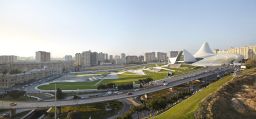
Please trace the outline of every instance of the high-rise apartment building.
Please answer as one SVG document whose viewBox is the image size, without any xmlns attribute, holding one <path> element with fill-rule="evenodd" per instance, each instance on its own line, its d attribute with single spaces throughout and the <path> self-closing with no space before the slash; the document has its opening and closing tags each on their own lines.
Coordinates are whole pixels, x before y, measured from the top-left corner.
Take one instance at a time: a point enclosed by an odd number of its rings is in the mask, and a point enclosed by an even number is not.
<svg viewBox="0 0 256 119">
<path fill-rule="evenodd" d="M 91 66 L 95 66 L 98 65 L 98 53 L 96 52 L 91 52 L 90 59 L 90 64 Z"/>
<path fill-rule="evenodd" d="M 17 56 L 11 55 L 4 55 L 0 56 L 0 64 L 6 64 L 13 63 L 17 61 Z"/>
<path fill-rule="evenodd" d="M 115 55 L 114 60 L 115 60 L 115 64 L 122 64 L 121 57 L 119 55 Z"/>
<path fill-rule="evenodd" d="M 158 62 L 165 62 L 167 59 L 167 53 L 159 52 L 157 52 L 157 58 Z"/>
<path fill-rule="evenodd" d="M 108 57 L 108 56 L 107 52 L 104 56 L 106 62 L 109 58 Z"/>
<path fill-rule="evenodd" d="M 105 60 L 105 54 L 101 52 L 97 54 L 99 55 L 97 56 L 98 60 L 98 64 L 100 64 L 104 62 Z"/>
<path fill-rule="evenodd" d="M 64 60 L 67 61 L 72 61 L 72 55 L 65 55 Z"/>
<path fill-rule="evenodd" d="M 129 64 L 135 64 L 139 63 L 139 60 L 137 56 L 126 56 L 126 63 Z"/>
<path fill-rule="evenodd" d="M 121 53 L 121 64 L 126 64 L 126 54 L 125 53 Z"/>
<path fill-rule="evenodd" d="M 138 58 L 140 63 L 144 63 L 144 56 L 142 55 L 141 54 Z"/>
<path fill-rule="evenodd" d="M 50 52 L 41 51 L 37 51 L 36 54 L 36 61 L 39 62 L 50 62 L 51 59 Z"/>
<path fill-rule="evenodd" d="M 76 53 L 75 56 L 75 66 L 81 66 L 81 61 L 82 57 L 81 59 L 81 53 Z"/>
<path fill-rule="evenodd" d="M 91 66 L 91 51 L 84 51 L 83 53 L 82 51 L 81 58 L 81 65 L 84 66 Z"/>
<path fill-rule="evenodd" d="M 151 62 L 155 62 L 156 60 L 155 52 L 147 52 L 149 53 L 145 53 L 145 60 L 147 63 Z"/>
</svg>

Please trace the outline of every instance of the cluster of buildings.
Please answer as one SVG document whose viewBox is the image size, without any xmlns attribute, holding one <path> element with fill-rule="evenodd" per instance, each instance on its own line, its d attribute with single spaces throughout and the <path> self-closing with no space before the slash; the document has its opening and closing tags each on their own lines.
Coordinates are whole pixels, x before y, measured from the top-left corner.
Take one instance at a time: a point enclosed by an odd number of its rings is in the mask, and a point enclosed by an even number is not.
<svg viewBox="0 0 256 119">
<path fill-rule="evenodd" d="M 251 45 L 253 46 L 247 46 L 235 48 L 232 48 L 224 50 L 215 49 L 215 54 L 238 54 L 244 56 L 244 59 L 256 59 L 256 45 Z"/>
<path fill-rule="evenodd" d="M 35 60 L 26 61 L 22 60 L 18 60 L 18 57 L 13 55 L 6 55 L 0 56 L 0 88 L 9 88 L 17 84 L 20 84 L 50 76 L 60 74 L 66 71 L 76 70 L 77 67 L 82 68 L 93 66 L 104 65 L 110 65 L 115 64 L 119 65 L 126 64 L 140 64 L 144 63 L 167 62 L 170 64 L 183 63 L 192 63 L 192 65 L 201 66 L 214 66 L 232 62 L 236 61 L 238 62 L 244 59 L 256 59 L 256 45 L 236 48 L 232 48 L 225 50 L 221 50 L 217 49 L 213 52 L 209 46 L 209 45 L 206 41 L 200 48 L 197 52 L 193 55 L 184 49 L 180 51 L 170 51 L 168 55 L 164 52 L 146 52 L 145 55 L 135 56 L 137 55 L 126 55 L 124 52 L 119 55 L 110 55 L 102 52 L 84 51 L 80 53 L 76 53 L 74 57 L 71 55 L 67 55 L 61 60 L 52 60 L 50 52 L 40 51 L 35 52 Z M 19 71 L 18 73 L 9 73 L 14 70 Z"/>
<path fill-rule="evenodd" d="M 145 62 L 149 63 L 154 62 L 166 62 L 167 60 L 167 53 L 161 52 L 148 52 L 146 53 L 145 54 Z"/>
<path fill-rule="evenodd" d="M 232 63 L 240 64 L 242 63 L 245 58 L 245 60 L 250 59 L 256 59 L 256 46 L 249 46 L 237 48 L 233 48 L 225 50 L 218 50 L 218 49 L 213 52 L 209 46 L 209 45 L 206 41 L 194 55 L 193 55 L 186 50 L 185 49 L 181 51 L 178 52 L 177 56 L 169 58 L 169 60 L 168 60 L 170 64 L 181 63 L 190 63 L 195 66 L 218 66 L 226 64 L 234 64 Z"/>
<path fill-rule="evenodd" d="M 97 53 L 99 52 L 93 52 L 89 50 L 90 51 L 84 51 L 81 53 L 76 53 L 75 56 L 74 66 L 81 66 L 85 67 L 94 66 L 101 65 L 108 62 L 113 62 L 113 56 L 110 56 L 111 59 L 108 58 L 108 54 L 106 53 L 101 53 L 103 52 Z"/>
<path fill-rule="evenodd" d="M 73 62 L 63 61 L 51 61 L 51 57 L 49 52 L 39 51 L 37 51 L 35 56 L 35 60 L 33 61 L 23 61 L 17 60 L 17 56 L 11 56 L 13 55 L 7 56 L 8 55 L 2 56 L 0 56 L 0 88 L 10 88 L 14 86 L 14 85 L 21 84 L 33 81 L 47 77 L 55 75 L 58 75 L 66 71 L 72 70 L 73 66 Z"/>
</svg>

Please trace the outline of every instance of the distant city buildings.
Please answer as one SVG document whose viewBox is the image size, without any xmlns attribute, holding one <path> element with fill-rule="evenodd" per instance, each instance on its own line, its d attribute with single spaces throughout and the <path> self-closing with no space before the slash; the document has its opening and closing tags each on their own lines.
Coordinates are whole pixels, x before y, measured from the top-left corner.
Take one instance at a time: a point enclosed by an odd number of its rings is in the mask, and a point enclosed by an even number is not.
<svg viewBox="0 0 256 119">
<path fill-rule="evenodd" d="M 215 50 L 216 55 L 217 54 L 238 54 L 244 56 L 245 59 L 256 59 L 256 45 L 251 45 L 253 46 L 247 46 L 235 48 L 231 48 L 226 50 L 217 50 L 219 49 Z"/>
<path fill-rule="evenodd" d="M 0 64 L 4 64 L 17 62 L 17 56 L 11 55 L 3 55 L 1 56 L 0 57 Z"/>
<path fill-rule="evenodd" d="M 166 62 L 167 60 L 167 53 L 159 52 L 157 52 L 157 58 L 158 62 Z"/>
<path fill-rule="evenodd" d="M 156 57 L 155 52 L 149 52 L 145 53 L 145 60 L 147 63 L 154 62 L 156 61 Z"/>
<path fill-rule="evenodd" d="M 76 53 L 75 56 L 75 60 L 74 65 L 77 66 L 81 66 L 81 53 Z"/>
<path fill-rule="evenodd" d="M 76 66 L 87 67 L 91 66 L 104 65 L 109 63 L 108 58 L 107 59 L 108 55 L 107 53 L 99 52 L 101 53 L 95 52 L 93 52 L 89 50 L 90 51 L 85 51 L 81 53 L 76 53 L 75 56 L 75 60 L 74 65 Z M 114 63 L 114 61 L 113 56 L 110 56 L 113 58 L 111 58 Z"/>
<path fill-rule="evenodd" d="M 84 66 L 89 67 L 87 66 L 92 66 L 91 63 L 91 51 L 84 51 L 83 53 L 82 51 L 81 58 L 81 65 Z"/>
<path fill-rule="evenodd" d="M 98 65 L 100 65 L 106 61 L 106 54 L 101 52 L 99 53 L 98 53 L 97 59 L 98 57 L 97 61 L 98 59 Z"/>
<path fill-rule="evenodd" d="M 41 51 L 37 51 L 36 54 L 36 58 L 35 58 L 37 62 L 50 62 L 51 59 L 50 52 Z"/>
<path fill-rule="evenodd" d="M 33 80 L 39 80 L 39 79 L 55 75 L 58 75 L 66 71 L 72 70 L 73 66 L 73 65 L 70 61 L 69 63 L 61 61 L 52 61 L 50 62 L 15 62 L 11 64 L 2 64 L 0 68 L 0 89 L 3 88 L 9 88 L 17 84 L 21 84 L 29 82 Z M 14 73 L 12 73 L 10 72 L 14 70 L 18 70 L 20 72 Z"/>
<path fill-rule="evenodd" d="M 114 60 L 115 60 L 115 64 L 119 64 L 118 65 L 122 64 L 121 57 L 119 55 L 115 55 Z"/>
<path fill-rule="evenodd" d="M 94 66 L 98 65 L 98 53 L 96 52 L 91 52 L 90 57 L 90 66 Z"/>
<path fill-rule="evenodd" d="M 144 56 L 142 55 L 141 54 L 138 58 L 140 63 L 144 63 L 145 61 L 144 60 Z"/>
<path fill-rule="evenodd" d="M 126 64 L 126 54 L 125 53 L 121 53 L 121 62 L 122 64 Z"/>
<path fill-rule="evenodd" d="M 65 55 L 64 60 L 67 61 L 72 61 L 73 59 L 72 60 L 72 55 Z"/>
<path fill-rule="evenodd" d="M 126 56 L 126 64 L 135 64 L 139 63 L 139 60 L 137 56 Z"/>
</svg>

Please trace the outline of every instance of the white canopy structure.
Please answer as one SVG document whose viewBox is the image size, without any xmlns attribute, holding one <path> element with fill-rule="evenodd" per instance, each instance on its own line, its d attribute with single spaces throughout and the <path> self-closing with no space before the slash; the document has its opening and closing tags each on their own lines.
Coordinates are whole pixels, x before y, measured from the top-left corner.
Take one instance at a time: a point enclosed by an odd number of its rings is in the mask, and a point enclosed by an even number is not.
<svg viewBox="0 0 256 119">
<path fill-rule="evenodd" d="M 191 65 L 198 66 L 220 66 L 224 64 L 228 64 L 241 62 L 242 61 L 244 57 L 240 55 L 234 54 L 219 54 L 217 55 L 216 55 L 205 58 L 204 59 L 194 63 Z"/>
<path fill-rule="evenodd" d="M 194 57 L 199 58 L 205 58 L 211 56 L 215 55 L 214 54 L 210 48 L 208 43 L 207 42 L 203 43 L 203 44 L 200 48 L 194 55 Z"/>
<path fill-rule="evenodd" d="M 186 50 L 184 49 L 181 51 L 180 51 L 178 55 L 176 56 L 178 57 L 170 58 L 169 57 L 169 62 L 170 64 L 174 64 L 178 62 L 191 63 L 196 61 L 195 57 L 190 53 Z"/>
</svg>

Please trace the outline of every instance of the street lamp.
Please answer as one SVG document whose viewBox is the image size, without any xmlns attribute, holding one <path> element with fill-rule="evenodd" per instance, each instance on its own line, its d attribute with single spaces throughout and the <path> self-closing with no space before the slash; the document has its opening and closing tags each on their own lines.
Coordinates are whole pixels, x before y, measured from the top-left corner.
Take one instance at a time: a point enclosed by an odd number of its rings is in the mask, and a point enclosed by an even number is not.
<svg viewBox="0 0 256 119">
<path fill-rule="evenodd" d="M 57 95 L 56 85 L 56 81 L 55 83 L 55 119 L 57 119 L 57 108 L 56 103 L 57 97 L 56 93 Z"/>
</svg>

